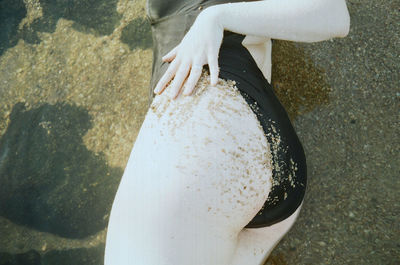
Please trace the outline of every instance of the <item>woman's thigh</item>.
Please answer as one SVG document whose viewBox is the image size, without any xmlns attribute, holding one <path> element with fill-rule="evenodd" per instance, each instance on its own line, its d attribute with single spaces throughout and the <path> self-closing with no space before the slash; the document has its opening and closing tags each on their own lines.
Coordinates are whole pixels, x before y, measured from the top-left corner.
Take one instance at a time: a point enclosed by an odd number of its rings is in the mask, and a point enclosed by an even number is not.
<svg viewBox="0 0 400 265">
<path fill-rule="evenodd" d="M 167 248 L 185 249 L 188 254 L 192 248 L 201 256 L 219 248 L 225 248 L 226 256 L 232 255 L 239 232 L 261 208 L 268 195 L 271 185 L 271 156 L 268 143 L 255 115 L 237 90 L 233 87 L 233 83 L 221 80 L 216 87 L 208 87 L 208 78 L 203 76 L 198 85 L 198 89 L 195 95 L 190 97 L 179 96 L 177 100 L 171 100 L 169 91 L 155 98 L 142 126 L 133 149 L 115 200 L 110 220 L 109 232 L 118 233 L 116 227 L 120 230 L 122 226 L 140 227 L 141 231 L 130 228 L 131 236 L 127 232 L 122 236 L 138 242 L 142 239 L 151 237 L 149 245 L 156 244 L 172 257 L 179 254 L 170 252 Z M 221 241 L 217 248 L 209 243 Z M 191 252 L 192 257 L 197 255 Z M 188 244 L 191 240 L 193 245 Z"/>
</svg>

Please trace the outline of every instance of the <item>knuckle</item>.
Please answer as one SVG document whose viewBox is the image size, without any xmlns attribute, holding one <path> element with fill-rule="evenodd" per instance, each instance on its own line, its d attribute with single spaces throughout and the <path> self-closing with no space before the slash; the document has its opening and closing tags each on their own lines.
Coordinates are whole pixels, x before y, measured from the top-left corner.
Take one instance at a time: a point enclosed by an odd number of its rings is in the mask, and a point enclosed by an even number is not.
<svg viewBox="0 0 400 265">
<path fill-rule="evenodd" d="M 175 72 L 173 68 L 171 67 L 169 67 L 165 73 L 164 76 L 166 78 L 170 78 L 174 73 Z"/>
<path fill-rule="evenodd" d="M 198 67 L 192 67 L 191 72 L 192 74 L 197 75 L 201 74 L 202 70 L 202 68 Z"/>
<path fill-rule="evenodd" d="M 182 67 L 178 69 L 177 74 L 178 75 L 180 76 L 185 74 L 186 70 L 186 69 Z"/>
</svg>

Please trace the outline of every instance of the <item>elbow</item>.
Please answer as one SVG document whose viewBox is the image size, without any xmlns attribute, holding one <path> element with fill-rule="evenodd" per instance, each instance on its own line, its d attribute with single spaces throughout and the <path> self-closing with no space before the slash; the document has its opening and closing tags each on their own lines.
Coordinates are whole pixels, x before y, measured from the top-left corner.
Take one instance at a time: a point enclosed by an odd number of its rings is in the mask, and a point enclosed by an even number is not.
<svg viewBox="0 0 400 265">
<path fill-rule="evenodd" d="M 339 37 L 344 37 L 348 35 L 350 30 L 350 16 L 348 12 L 347 13 L 346 22 L 343 28 L 342 35 Z"/>
<path fill-rule="evenodd" d="M 350 30 L 350 17 L 346 4 L 347 3 L 343 0 L 342 1 L 336 0 L 332 0 L 335 2 L 331 10 L 337 12 L 332 12 L 333 16 L 331 27 L 332 33 L 331 31 L 332 37 L 343 37 L 347 36 Z"/>
<path fill-rule="evenodd" d="M 315 29 L 317 31 L 320 33 L 320 37 L 319 41 L 339 37 L 339 38 L 347 36 L 349 32 L 350 28 L 350 16 L 346 4 L 344 0 L 325 0 L 325 2 L 321 1 L 319 3 L 320 5 L 318 11 L 317 21 L 314 21 Z"/>
<path fill-rule="evenodd" d="M 346 16 L 342 16 L 333 18 L 330 22 L 328 22 L 323 25 L 319 25 L 317 26 L 318 28 L 313 31 L 314 38 L 305 41 L 310 42 L 319 41 L 323 41 L 334 38 L 342 38 L 347 36 L 350 30 L 350 18 L 348 14 Z"/>
<path fill-rule="evenodd" d="M 309 4 L 313 4 L 313 8 L 310 8 L 306 11 L 310 12 L 306 19 L 311 18 L 311 20 L 308 20 L 309 29 L 309 33 L 310 38 L 302 40 L 308 42 L 322 41 L 334 38 L 341 38 L 347 36 L 349 32 L 350 28 L 350 16 L 346 4 L 345 0 L 310 0 Z"/>
<path fill-rule="evenodd" d="M 337 38 L 338 37 L 345 37 L 349 34 L 350 28 L 350 16 L 346 8 L 346 13 L 341 16 L 341 20 L 340 23 L 338 23 L 335 34 Z"/>
</svg>

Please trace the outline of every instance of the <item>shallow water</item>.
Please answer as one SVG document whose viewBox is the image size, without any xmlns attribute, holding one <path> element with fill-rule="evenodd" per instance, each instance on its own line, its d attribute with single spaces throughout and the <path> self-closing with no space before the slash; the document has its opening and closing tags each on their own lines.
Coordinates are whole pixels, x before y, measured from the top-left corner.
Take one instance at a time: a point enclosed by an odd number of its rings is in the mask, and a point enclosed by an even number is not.
<svg viewBox="0 0 400 265">
<path fill-rule="evenodd" d="M 150 26 L 145 18 L 145 1 L 105 0 L 92 1 L 0 0 L 0 264 L 102 264 L 107 220 L 113 197 L 147 108 L 152 55 Z M 400 260 L 400 237 L 398 192 L 400 188 L 399 177 L 399 68 L 398 47 L 400 43 L 398 13 L 400 7 L 396 1 L 351 0 L 348 4 L 352 19 L 352 27 L 348 38 L 313 44 L 298 44 L 278 41 L 274 43 L 273 72 L 274 88 L 293 120 L 306 151 L 310 181 L 303 209 L 298 222 L 273 253 L 267 264 L 398 264 Z"/>
</svg>

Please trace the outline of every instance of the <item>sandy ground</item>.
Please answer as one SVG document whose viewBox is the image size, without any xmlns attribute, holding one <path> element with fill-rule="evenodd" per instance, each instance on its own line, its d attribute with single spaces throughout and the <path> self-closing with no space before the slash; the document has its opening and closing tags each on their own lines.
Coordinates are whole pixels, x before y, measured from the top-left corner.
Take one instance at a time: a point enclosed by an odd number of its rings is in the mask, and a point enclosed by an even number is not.
<svg viewBox="0 0 400 265">
<path fill-rule="evenodd" d="M 309 183 L 303 210 L 295 226 L 274 251 L 266 264 L 400 264 L 399 189 L 400 134 L 399 113 L 400 90 L 399 85 L 399 1 L 350 0 L 348 6 L 352 20 L 351 31 L 347 38 L 312 44 L 299 44 L 276 41 L 274 47 L 273 83 L 277 93 L 289 112 L 305 148 L 308 163 Z M 23 103 L 26 112 L 47 104 L 53 105 L 60 102 L 86 110 L 90 118 L 91 126 L 81 137 L 82 143 L 91 154 L 103 157 L 108 167 L 123 170 L 147 109 L 152 57 L 150 27 L 145 18 L 145 0 L 97 1 L 98 6 L 86 6 L 84 1 L 75 0 L 68 4 L 63 1 L 31 0 L 6 1 L 0 2 L 0 118 L 0 138 L 4 142 L 11 122 L 13 110 L 17 103 Z M 14 257 L 20 253 L 29 253 L 22 257 L 31 260 L 42 260 L 43 265 L 59 259 L 66 260 L 68 264 L 76 264 L 85 259 L 87 264 L 100 264 L 105 235 L 105 228 L 83 238 L 69 238 L 0 217 L 0 264 L 17 264 Z M 0 169 L 4 162 L 5 145 L 0 143 Z M 39 123 L 51 133 L 51 123 Z M 8 176 L 0 175 L 0 181 L 4 181 Z"/>
</svg>

